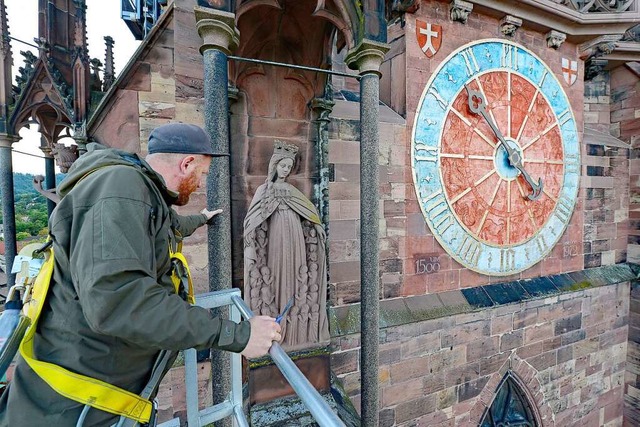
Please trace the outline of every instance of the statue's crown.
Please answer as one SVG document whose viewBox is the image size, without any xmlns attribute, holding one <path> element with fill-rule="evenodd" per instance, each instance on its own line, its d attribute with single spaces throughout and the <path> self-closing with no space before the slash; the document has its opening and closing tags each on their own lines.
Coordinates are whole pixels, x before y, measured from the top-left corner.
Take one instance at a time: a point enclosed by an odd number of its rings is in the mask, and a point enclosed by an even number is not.
<svg viewBox="0 0 640 427">
<path fill-rule="evenodd" d="M 279 154 L 285 157 L 294 159 L 299 149 L 296 145 L 291 144 L 287 144 L 279 140 L 275 140 L 274 145 L 274 154 Z"/>
</svg>

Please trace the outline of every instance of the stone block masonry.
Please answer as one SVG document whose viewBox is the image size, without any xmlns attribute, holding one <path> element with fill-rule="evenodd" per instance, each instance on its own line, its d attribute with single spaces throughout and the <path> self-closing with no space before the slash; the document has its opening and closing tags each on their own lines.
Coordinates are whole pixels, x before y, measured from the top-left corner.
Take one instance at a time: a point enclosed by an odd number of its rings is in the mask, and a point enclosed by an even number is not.
<svg viewBox="0 0 640 427">
<path fill-rule="evenodd" d="M 630 296 L 629 331 L 628 338 L 627 361 L 627 370 L 625 378 L 624 411 L 625 426 L 636 426 L 640 425 L 640 283 L 634 282 L 631 287 Z"/>
<path fill-rule="evenodd" d="M 380 426 L 477 426 L 486 408 L 491 405 L 499 383 L 508 370 L 519 377 L 545 426 L 623 426 L 622 400 L 640 399 L 637 371 L 639 357 L 628 363 L 636 363 L 628 369 L 627 348 L 639 345 L 628 341 L 631 321 L 637 323 L 629 310 L 630 283 L 622 282 L 499 305 L 492 305 L 476 311 L 455 293 L 395 299 L 394 307 L 381 304 L 380 356 L 379 377 L 381 403 Z M 355 314 L 344 309 L 336 318 L 333 341 L 338 351 L 332 356 L 337 360 L 331 365 L 356 405 L 359 400 L 358 334 L 350 333 L 349 320 Z M 631 297 L 632 305 L 640 301 Z"/>
</svg>

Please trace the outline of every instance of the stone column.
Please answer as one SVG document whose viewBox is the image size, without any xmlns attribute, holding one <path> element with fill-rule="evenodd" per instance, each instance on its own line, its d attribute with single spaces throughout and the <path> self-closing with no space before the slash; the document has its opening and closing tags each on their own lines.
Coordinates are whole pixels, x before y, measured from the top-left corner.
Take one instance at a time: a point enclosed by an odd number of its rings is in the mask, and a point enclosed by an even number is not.
<svg viewBox="0 0 640 427">
<path fill-rule="evenodd" d="M 315 139 L 313 142 L 315 145 L 314 149 L 316 160 L 316 172 L 318 175 L 318 180 L 314 187 L 314 201 L 318 209 L 320 218 L 328 237 L 329 217 L 329 174 L 328 151 L 329 138 L 328 135 L 328 126 L 331 120 L 330 117 L 335 102 L 328 97 L 323 98 L 314 98 L 310 103 L 310 107 L 312 111 Z M 329 246 L 327 244 L 327 255 Z"/>
<path fill-rule="evenodd" d="M 358 69 L 360 73 L 360 186 L 361 208 L 360 213 L 361 229 L 360 233 L 361 247 L 361 363 L 361 418 L 363 426 L 377 426 L 379 421 L 378 402 L 379 300 L 380 289 L 378 239 L 379 217 L 379 175 L 378 171 L 379 137 L 378 119 L 379 115 L 379 81 L 381 74 L 379 70 L 385 54 L 389 49 L 388 45 L 364 39 L 358 46 L 347 54 L 345 60 L 352 69 Z"/>
<path fill-rule="evenodd" d="M 17 253 L 16 236 L 15 209 L 14 186 L 12 159 L 12 144 L 20 139 L 18 137 L 6 134 L 0 134 L 0 195 L 2 199 L 5 251 L 5 257 L 7 272 L 7 284 L 9 288 L 15 284 L 15 275 L 9 273 L 15 257 Z"/>
<path fill-rule="evenodd" d="M 55 159 L 50 156 L 45 156 L 45 188 L 48 190 L 56 188 L 55 163 Z M 50 217 L 56 205 L 52 200 L 47 199 L 47 204 L 48 216 Z"/>
<path fill-rule="evenodd" d="M 86 146 L 89 141 L 87 133 L 86 125 L 86 121 L 82 121 L 84 122 L 76 123 L 73 127 L 74 133 L 72 137 L 76 144 L 78 152 L 78 156 L 83 154 L 87 152 Z M 65 173 L 67 171 L 62 171 Z"/>
<path fill-rule="evenodd" d="M 228 56 L 239 44 L 239 32 L 235 25 L 235 14 L 204 7 L 195 7 L 196 28 L 203 41 L 200 51 L 203 55 L 204 67 L 204 115 L 205 129 L 210 135 L 214 152 L 222 154 L 222 156 L 213 158 L 207 181 L 207 205 L 209 209 L 223 208 L 223 213 L 217 216 L 213 227 L 209 227 L 208 236 L 209 290 L 214 291 L 232 288 L 232 264 L 230 182 L 230 142 L 229 119 L 228 68 Z M 218 403 L 227 398 L 231 385 L 230 357 L 228 353 L 217 351 L 212 351 L 212 379 L 214 403 Z M 217 310 L 216 315 L 228 317 L 228 309 Z"/>
<path fill-rule="evenodd" d="M 45 137 L 41 135 L 41 150 L 44 154 L 45 158 L 45 177 L 44 188 L 48 190 L 56 187 L 55 167 L 55 160 L 52 154 L 52 150 L 47 143 Z M 56 205 L 53 201 L 47 199 L 47 204 L 48 216 L 50 217 Z"/>
</svg>

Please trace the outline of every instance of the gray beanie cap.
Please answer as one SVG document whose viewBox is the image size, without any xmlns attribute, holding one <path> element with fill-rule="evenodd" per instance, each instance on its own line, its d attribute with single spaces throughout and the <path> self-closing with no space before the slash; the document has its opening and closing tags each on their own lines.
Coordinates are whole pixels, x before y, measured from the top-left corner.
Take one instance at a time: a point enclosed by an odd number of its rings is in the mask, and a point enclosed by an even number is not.
<svg viewBox="0 0 640 427">
<path fill-rule="evenodd" d="M 209 135 L 200 127 L 192 124 L 178 123 L 169 123 L 156 128 L 149 134 L 148 149 L 148 154 L 163 153 L 198 154 L 214 156 L 217 154 L 213 152 Z"/>
</svg>

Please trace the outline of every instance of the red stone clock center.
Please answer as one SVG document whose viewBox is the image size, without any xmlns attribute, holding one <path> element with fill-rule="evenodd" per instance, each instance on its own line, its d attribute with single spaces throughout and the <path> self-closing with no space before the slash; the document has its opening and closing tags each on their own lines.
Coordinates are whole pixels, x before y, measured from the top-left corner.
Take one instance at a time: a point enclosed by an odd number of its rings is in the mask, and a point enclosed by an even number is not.
<svg viewBox="0 0 640 427">
<path fill-rule="evenodd" d="M 481 75 L 469 82 L 467 86 L 482 93 L 486 101 L 486 110 L 509 146 L 515 149 L 521 158 L 526 170 L 533 179 L 541 178 L 545 184 L 540 199 L 532 201 L 526 197 L 532 189 L 520 173 L 509 161 L 507 152 L 483 117 L 469 111 L 467 90 L 461 90 L 452 103 L 444 123 L 440 149 L 441 176 L 447 199 L 454 213 L 469 233 L 487 244 L 500 246 L 520 244 L 534 237 L 547 221 L 554 210 L 562 185 L 563 167 L 562 139 L 558 121 L 549 103 L 537 86 L 515 72 L 499 70 Z"/>
</svg>

